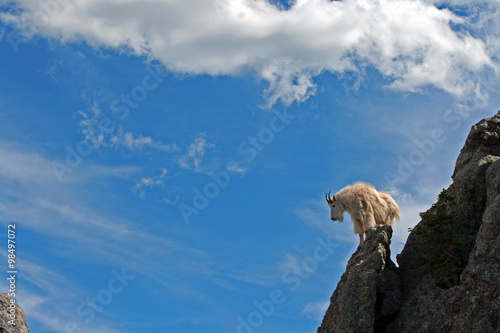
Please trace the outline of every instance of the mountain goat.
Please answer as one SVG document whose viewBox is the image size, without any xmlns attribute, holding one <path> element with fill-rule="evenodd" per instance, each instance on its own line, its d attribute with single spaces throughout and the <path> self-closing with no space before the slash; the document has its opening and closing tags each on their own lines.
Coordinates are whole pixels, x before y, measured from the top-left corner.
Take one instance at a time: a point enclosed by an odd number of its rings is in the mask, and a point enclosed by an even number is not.
<svg viewBox="0 0 500 333">
<path fill-rule="evenodd" d="M 352 185 L 347 186 L 331 197 L 329 192 L 325 197 L 327 202 L 331 209 L 331 220 L 342 222 L 344 211 L 347 211 L 351 216 L 354 223 L 354 232 L 359 235 L 360 241 L 359 247 L 364 244 L 364 234 L 368 229 L 377 225 L 392 225 L 395 219 L 400 219 L 399 208 L 397 204 L 388 192 L 381 191 L 377 191 L 373 185 L 361 182 L 358 182 Z"/>
</svg>

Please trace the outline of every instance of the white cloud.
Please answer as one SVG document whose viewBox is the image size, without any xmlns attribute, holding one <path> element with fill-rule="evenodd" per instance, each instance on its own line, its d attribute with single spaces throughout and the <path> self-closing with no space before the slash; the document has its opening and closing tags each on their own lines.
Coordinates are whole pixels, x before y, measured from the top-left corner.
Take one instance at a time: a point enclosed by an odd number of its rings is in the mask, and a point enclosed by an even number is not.
<svg viewBox="0 0 500 333">
<path fill-rule="evenodd" d="M 76 183 L 69 182 L 50 184 L 44 187 L 25 178 L 23 182 L 13 190 L 0 186 L 0 221 L 14 222 L 24 229 L 42 235 L 54 244 L 45 255 L 72 260 L 77 256 L 83 264 L 93 265 L 97 263 L 113 268 L 126 267 L 132 272 L 139 272 L 158 282 L 168 290 L 188 289 L 185 282 L 175 279 L 179 274 L 208 277 L 213 275 L 212 262 L 203 252 L 164 237 L 143 231 L 144 228 L 135 221 L 128 220 L 116 215 L 106 215 L 106 209 L 94 209 L 86 201 L 87 197 L 83 188 L 93 183 Z M 57 316 L 59 320 L 63 317 L 57 310 L 57 303 L 68 294 L 73 303 L 82 301 L 76 293 L 69 294 L 60 289 L 57 297 L 43 296 L 45 300 L 43 307 L 47 312 L 47 318 Z M 48 273 L 25 264 L 23 270 L 33 272 L 33 280 L 39 280 L 38 285 L 49 280 L 59 282 L 55 279 L 51 279 Z M 167 260 L 172 263 L 167 267 L 155 265 L 161 260 Z M 80 290 L 82 286 L 70 286 L 66 283 L 59 284 L 73 290 Z M 51 287 L 48 285 L 41 288 L 47 292 L 52 291 Z M 40 321 L 49 327 L 53 324 L 43 321 L 41 317 Z M 29 255 L 36 256 L 36 252 Z M 41 278 L 47 275 L 47 279 Z"/>
<path fill-rule="evenodd" d="M 111 327 L 117 324 L 107 321 L 104 316 L 96 316 L 96 319 L 87 324 L 85 321 L 86 317 L 79 317 L 76 310 L 79 302 L 84 301 L 86 297 L 84 292 L 75 286 L 73 282 L 58 274 L 24 258 L 20 258 L 17 263 L 18 266 L 23 275 L 23 287 L 16 291 L 16 302 L 21 305 L 27 316 L 28 326 L 34 319 L 44 327 L 55 332 L 66 332 L 68 323 L 73 322 L 86 332 L 95 333 L 114 333 L 119 332 Z M 3 290 L 7 290 L 6 286 L 2 280 L 0 287 Z M 1 254 L 6 257 L 7 252 Z"/>
<path fill-rule="evenodd" d="M 145 188 L 152 187 L 159 187 L 163 185 L 163 180 L 167 173 L 167 169 L 162 168 L 160 176 L 154 177 L 143 177 L 132 187 L 132 191 L 142 199 L 144 200 L 145 198 Z"/>
<path fill-rule="evenodd" d="M 0 160 L 0 179 L 19 182 L 17 181 L 25 182 L 30 185 L 36 184 L 40 185 L 59 182 L 52 164 L 54 161 L 47 158 L 36 152 L 29 149 L 7 141 L 0 140 L 0 156 L 3 156 Z M 83 165 L 65 176 L 65 180 L 72 182 L 82 182 L 101 177 L 106 177 L 110 176 L 115 177 L 125 178 L 138 171 L 138 168 L 130 166 L 107 167 L 96 165 Z M 60 163 L 65 164 L 62 160 Z"/>
<path fill-rule="evenodd" d="M 132 133 L 124 131 L 120 124 L 116 134 L 110 137 L 110 141 L 111 145 L 116 146 L 122 146 L 127 148 L 131 150 L 141 150 L 145 147 L 150 147 L 162 151 L 178 151 L 178 147 L 174 144 L 163 144 L 155 141 L 150 137 L 144 137 L 141 135 L 135 137 Z"/>
<path fill-rule="evenodd" d="M 189 147 L 187 153 L 181 157 L 178 161 L 180 167 L 184 169 L 192 170 L 196 172 L 202 172 L 205 170 L 202 164 L 205 154 L 208 149 L 213 149 L 216 145 L 212 142 L 210 142 L 205 133 L 200 133 L 195 139 L 193 143 Z"/>
<path fill-rule="evenodd" d="M 248 171 L 248 167 L 244 167 L 238 164 L 230 164 L 227 166 L 227 170 L 231 172 L 236 173 L 242 176 Z"/>
<path fill-rule="evenodd" d="M 265 0 L 192 0 L 178 1 L 156 0 L 146 2 L 134 0 L 124 2 L 96 0 L 66 2 L 62 5 L 60 0 L 51 0 L 52 9 L 48 11 L 44 2 L 33 0 L 17 0 L 17 5 L 21 10 L 4 13 L 0 18 L 22 30 L 22 34 L 48 36 L 66 42 L 85 41 L 95 47 L 113 48 L 159 60 L 168 70 L 181 73 L 219 75 L 236 75 L 249 70 L 270 84 L 267 90 L 268 103 L 302 101 L 315 92 L 314 77 L 325 71 L 340 74 L 349 71 L 362 73 L 365 66 L 372 66 L 391 81 L 390 88 L 406 91 L 416 91 L 428 85 L 441 89 L 459 98 L 471 95 L 481 95 L 481 75 L 487 67 L 498 67 L 492 59 L 499 56 L 498 24 L 488 29 L 486 24 L 496 18 L 490 14 L 500 8 L 498 1 L 488 3 L 486 7 L 480 2 L 451 1 L 451 5 L 462 3 L 465 8 L 478 14 L 460 18 L 447 9 L 438 9 L 435 4 L 444 1 L 362 0 L 329 1 L 325 0 L 298 0 L 287 10 L 281 10 Z"/>
<path fill-rule="evenodd" d="M 26 152 L 20 149 L 13 144 L 5 141 L 0 141 L 0 177 L 5 179 L 18 180 L 27 180 L 36 183 L 44 183 L 58 181 L 53 171 L 49 160 L 36 153 Z"/>
<path fill-rule="evenodd" d="M 169 199 L 165 198 L 164 198 L 160 201 L 168 205 L 177 205 L 180 201 L 180 197 L 177 195 L 176 195 L 174 200 Z"/>
<path fill-rule="evenodd" d="M 109 167 L 95 166 L 79 168 L 79 175 L 62 183 L 58 183 L 50 165 L 51 161 L 32 151 L 20 148 L 8 142 L 0 141 L 0 185 L 7 183 L 11 186 L 0 186 L 0 221 L 9 221 L 14 222 L 31 231 L 57 239 L 65 240 L 67 245 L 58 255 L 65 256 L 77 255 L 80 259 L 103 260 L 118 265 L 126 266 L 154 277 L 161 275 L 165 277 L 172 275 L 171 269 L 175 265 L 180 271 L 198 274 L 208 274 L 210 264 L 204 254 L 195 249 L 179 245 L 168 239 L 144 232 L 132 221 L 115 216 L 106 216 L 103 211 L 95 210 L 87 202 L 88 198 L 86 193 L 90 193 L 96 183 L 87 181 L 93 177 L 120 176 L 127 176 L 139 170 L 133 167 Z M 154 261 L 154 253 L 161 257 L 190 258 L 198 262 L 183 264 L 191 259 L 177 261 L 167 269 L 153 272 L 153 268 L 144 267 L 143 253 L 149 253 L 148 257 Z M 145 187 L 159 186 L 168 172 L 164 168 L 157 177 L 146 177 L 138 182 Z M 53 253 L 58 251 L 57 246 L 50 249 Z"/>
<path fill-rule="evenodd" d="M 321 320 L 330 304 L 330 302 L 328 301 L 321 301 L 319 302 L 314 302 L 306 304 L 306 305 L 303 310 L 303 314 L 307 316 L 309 318 L 315 320 Z"/>
<path fill-rule="evenodd" d="M 297 267 L 300 267 L 301 263 L 300 259 L 296 256 L 289 253 L 284 253 L 284 257 L 278 266 L 281 273 L 282 274 L 286 273 L 293 269 Z"/>
<path fill-rule="evenodd" d="M 111 123 L 107 123 L 103 125 L 103 118 L 99 107 L 95 104 L 93 104 L 88 111 L 78 111 L 78 115 L 83 118 L 80 122 L 84 139 L 92 144 L 94 149 L 97 149 L 101 147 L 124 147 L 132 151 L 137 150 L 141 150 L 146 147 L 162 151 L 178 151 L 179 149 L 176 144 L 164 144 L 156 141 L 150 137 L 145 137 L 141 135 L 137 136 L 129 132 L 125 132 L 122 125 L 118 125 Z"/>
</svg>

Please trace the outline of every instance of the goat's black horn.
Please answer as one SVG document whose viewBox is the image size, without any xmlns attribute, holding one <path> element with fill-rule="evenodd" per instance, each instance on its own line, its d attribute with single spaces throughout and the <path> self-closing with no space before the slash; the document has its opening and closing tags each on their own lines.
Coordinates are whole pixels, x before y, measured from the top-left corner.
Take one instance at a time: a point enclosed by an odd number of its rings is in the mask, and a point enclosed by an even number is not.
<svg viewBox="0 0 500 333">
<path fill-rule="evenodd" d="M 329 203 L 333 202 L 332 201 L 331 195 L 331 191 L 329 191 L 328 194 L 325 194 L 326 201 Z"/>
</svg>

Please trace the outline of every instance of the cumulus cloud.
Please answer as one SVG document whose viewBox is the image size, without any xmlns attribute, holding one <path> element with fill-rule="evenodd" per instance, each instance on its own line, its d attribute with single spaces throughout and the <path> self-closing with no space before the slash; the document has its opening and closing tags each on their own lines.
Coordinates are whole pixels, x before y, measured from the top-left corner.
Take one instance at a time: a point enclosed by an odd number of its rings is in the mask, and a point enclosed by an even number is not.
<svg viewBox="0 0 500 333">
<path fill-rule="evenodd" d="M 237 75 L 245 71 L 253 72 L 259 78 L 268 82 L 266 93 L 269 106 L 280 101 L 285 104 L 304 100 L 315 93 L 314 77 L 326 71 L 341 75 L 346 72 L 363 73 L 364 67 L 373 67 L 389 80 L 392 90 L 417 91 L 430 85 L 441 89 L 458 98 L 483 95 L 481 76 L 489 69 L 498 67 L 498 24 L 493 28 L 486 28 L 486 24 L 496 18 L 486 13 L 498 12 L 500 2 L 461 2 L 470 16 L 458 16 L 445 7 L 455 7 L 460 1 L 347 0 L 341 1 L 315 0 L 297 0 L 286 10 L 273 5 L 266 0 L 189 0 L 179 1 L 153 0 L 146 2 L 132 0 L 124 2 L 105 0 L 71 1 L 53 0 L 47 3 L 34 0 L 17 0 L 15 8 L 1 15 L 0 19 L 20 29 L 23 36 L 41 35 L 67 42 L 85 41 L 92 46 L 117 49 L 158 60 L 170 71 L 182 73 L 218 75 Z"/>
</svg>

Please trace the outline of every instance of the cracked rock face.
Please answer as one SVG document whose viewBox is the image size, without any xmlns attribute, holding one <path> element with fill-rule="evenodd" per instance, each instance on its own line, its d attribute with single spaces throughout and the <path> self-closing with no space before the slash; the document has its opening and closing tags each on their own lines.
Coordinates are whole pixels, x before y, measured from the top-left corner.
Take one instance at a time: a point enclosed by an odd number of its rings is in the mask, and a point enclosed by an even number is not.
<svg viewBox="0 0 500 333">
<path fill-rule="evenodd" d="M 16 310 L 16 314 L 13 326 L 11 321 L 10 323 L 11 317 L 9 316 L 10 312 L 11 298 L 5 293 L 0 295 L 0 333 L 29 333 L 26 321 L 26 315 L 22 308 L 19 305 L 15 304 Z"/>
<path fill-rule="evenodd" d="M 356 251 L 347 264 L 347 268 L 331 298 L 331 302 L 318 333 L 342 332 L 373 332 L 376 322 L 394 314 L 399 307 L 400 293 L 398 276 L 395 271 L 396 267 L 390 258 L 390 251 L 389 247 L 393 229 L 389 226 L 378 226 L 369 230 L 364 245 Z"/>
<path fill-rule="evenodd" d="M 500 332 L 500 326 L 500 112 L 493 117 L 481 120 L 478 124 L 474 125 L 458 158 L 453 176 L 453 184 L 445 191 L 453 200 L 453 206 L 449 208 L 453 217 L 448 239 L 455 239 L 462 252 L 462 258 L 453 262 L 454 256 L 450 255 L 451 262 L 461 271 L 455 284 L 438 286 L 433 276 L 449 273 L 445 270 L 438 271 L 440 263 L 436 264 L 431 260 L 421 260 L 428 257 L 420 252 L 453 254 L 453 244 L 422 246 L 422 237 L 412 232 L 404 249 L 398 257 L 400 268 L 399 274 L 402 282 L 403 300 L 398 316 L 388 331 L 401 332 Z M 418 224 L 425 228 L 427 220 Z"/>
<path fill-rule="evenodd" d="M 370 230 L 366 244 L 352 256 L 342 277 L 331 299 L 331 304 L 317 333 L 344 332 L 470 332 L 500 333 L 500 111 L 494 117 L 483 119 L 473 127 L 457 160 L 450 187 L 441 193 L 437 202 L 426 212 L 422 214 L 422 220 L 413 230 L 401 254 L 397 256 L 399 269 L 390 260 L 389 246 L 392 230 L 387 225 Z"/>
</svg>

